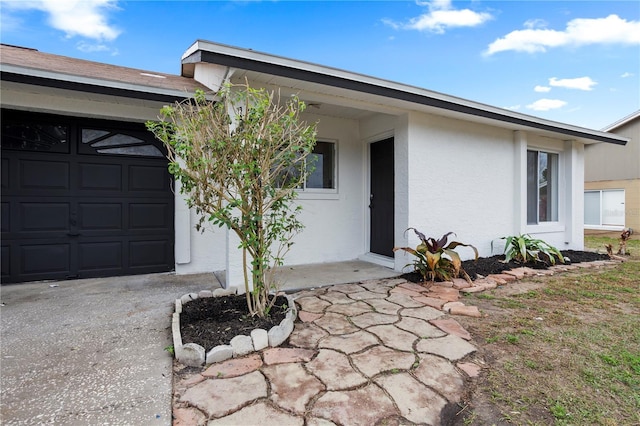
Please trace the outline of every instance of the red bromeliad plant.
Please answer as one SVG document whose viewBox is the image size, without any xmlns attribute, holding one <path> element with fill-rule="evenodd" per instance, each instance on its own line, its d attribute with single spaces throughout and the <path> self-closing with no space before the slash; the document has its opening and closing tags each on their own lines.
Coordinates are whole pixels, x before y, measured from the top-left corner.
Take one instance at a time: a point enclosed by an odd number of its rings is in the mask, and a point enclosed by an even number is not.
<svg viewBox="0 0 640 426">
<path fill-rule="evenodd" d="M 424 234 L 414 228 L 409 228 L 405 231 L 413 230 L 422 242 L 414 249 L 410 247 L 395 247 L 393 251 L 402 250 L 415 256 L 416 258 L 413 263 L 414 270 L 421 275 L 424 281 L 431 280 L 447 281 L 462 275 L 467 281 L 471 281 L 468 275 L 462 268 L 462 262 L 459 255 L 454 249 L 460 246 L 472 248 L 475 254 L 476 261 L 478 257 L 478 250 L 472 245 L 454 241 L 448 242 L 448 238 L 453 232 L 447 233 L 437 240 L 431 237 L 427 238 Z"/>
</svg>

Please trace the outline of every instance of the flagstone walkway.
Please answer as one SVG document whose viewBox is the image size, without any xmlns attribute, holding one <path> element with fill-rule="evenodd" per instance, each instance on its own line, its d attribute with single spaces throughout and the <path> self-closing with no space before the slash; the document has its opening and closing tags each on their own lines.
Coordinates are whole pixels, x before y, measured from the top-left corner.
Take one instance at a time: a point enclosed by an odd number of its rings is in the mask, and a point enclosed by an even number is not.
<svg viewBox="0 0 640 426">
<path fill-rule="evenodd" d="M 323 425 L 440 424 L 443 413 L 456 413 L 465 387 L 465 381 L 479 373 L 481 365 L 473 360 L 474 346 L 468 342 L 472 336 L 446 313 L 454 309 L 471 308 L 458 301 L 460 291 L 450 282 L 428 288 L 396 278 L 340 285 L 299 292 L 294 297 L 300 308 L 297 322 L 286 347 L 270 348 L 246 357 L 232 359 L 201 369 L 186 368 L 178 374 L 179 380 L 174 385 L 174 425 L 230 425 L 267 424 L 319 426 Z M 460 314 L 480 315 L 476 307 Z"/>
</svg>

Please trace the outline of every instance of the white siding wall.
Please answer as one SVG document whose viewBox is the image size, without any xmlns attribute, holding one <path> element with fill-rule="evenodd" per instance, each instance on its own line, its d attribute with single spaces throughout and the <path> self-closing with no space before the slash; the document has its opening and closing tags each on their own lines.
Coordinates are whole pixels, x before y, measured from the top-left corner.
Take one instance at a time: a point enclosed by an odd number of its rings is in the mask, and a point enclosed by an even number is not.
<svg viewBox="0 0 640 426">
<path fill-rule="evenodd" d="M 288 264 L 318 263 L 356 259 L 363 251 L 363 229 L 362 225 L 364 170 L 362 159 L 362 148 L 357 121 L 309 114 L 305 114 L 303 118 L 310 122 L 318 121 L 318 140 L 337 141 L 338 192 L 334 195 L 300 193 L 298 202 L 304 208 L 300 217 L 306 228 L 294 239 L 295 243 L 284 261 Z"/>
<path fill-rule="evenodd" d="M 491 240 L 513 233 L 516 221 L 514 210 L 514 152 L 513 135 L 511 131 L 478 124 L 466 123 L 432 115 L 412 114 L 409 123 L 409 156 L 408 160 L 409 174 L 409 226 L 417 228 L 427 236 L 438 238 L 449 231 L 456 232 L 455 240 L 477 246 L 481 256 L 491 255 Z M 461 247 L 458 251 L 463 258 L 473 257 L 471 249 Z M 418 240 L 412 232 L 408 235 L 411 246 L 416 244 Z"/>
</svg>

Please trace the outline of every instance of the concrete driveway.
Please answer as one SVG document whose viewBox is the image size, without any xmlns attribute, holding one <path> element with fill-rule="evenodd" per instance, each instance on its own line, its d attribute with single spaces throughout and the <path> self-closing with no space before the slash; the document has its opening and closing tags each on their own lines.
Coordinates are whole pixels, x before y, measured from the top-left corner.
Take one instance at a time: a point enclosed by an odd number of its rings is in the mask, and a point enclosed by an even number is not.
<svg viewBox="0 0 640 426">
<path fill-rule="evenodd" d="M 0 360 L 1 398 L 0 423 L 4 425 L 48 424 L 65 425 L 171 425 L 172 358 L 164 349 L 171 344 L 170 327 L 174 300 L 186 293 L 218 288 L 220 284 L 213 274 L 179 275 L 169 273 L 147 275 L 7 285 L 0 288 L 1 356 Z M 395 276 L 398 272 L 360 260 L 316 265 L 306 265 L 284 268 L 279 277 L 286 291 L 334 284 Z"/>
<path fill-rule="evenodd" d="M 170 274 L 155 274 L 114 278 L 32 283 L 4 286 L 0 289 L 2 306 L 0 310 L 1 332 L 1 425 L 47 424 L 66 425 L 171 425 L 172 360 L 164 348 L 170 344 L 170 319 L 174 299 L 186 293 L 219 287 L 212 274 L 181 276 Z"/>
</svg>

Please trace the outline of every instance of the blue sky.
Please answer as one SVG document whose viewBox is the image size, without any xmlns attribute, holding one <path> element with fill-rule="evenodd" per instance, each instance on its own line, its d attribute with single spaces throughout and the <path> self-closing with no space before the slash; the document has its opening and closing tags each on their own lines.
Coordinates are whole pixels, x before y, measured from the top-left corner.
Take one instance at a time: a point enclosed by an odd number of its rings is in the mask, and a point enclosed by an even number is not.
<svg viewBox="0 0 640 426">
<path fill-rule="evenodd" d="M 62 0 L 0 0 L 1 43 L 31 47 L 45 52 L 154 71 L 179 74 L 181 54 L 198 38 L 370 75 L 544 118 L 596 129 L 606 126 L 640 109 L 640 1 L 447 1 L 168 1 Z"/>
</svg>

